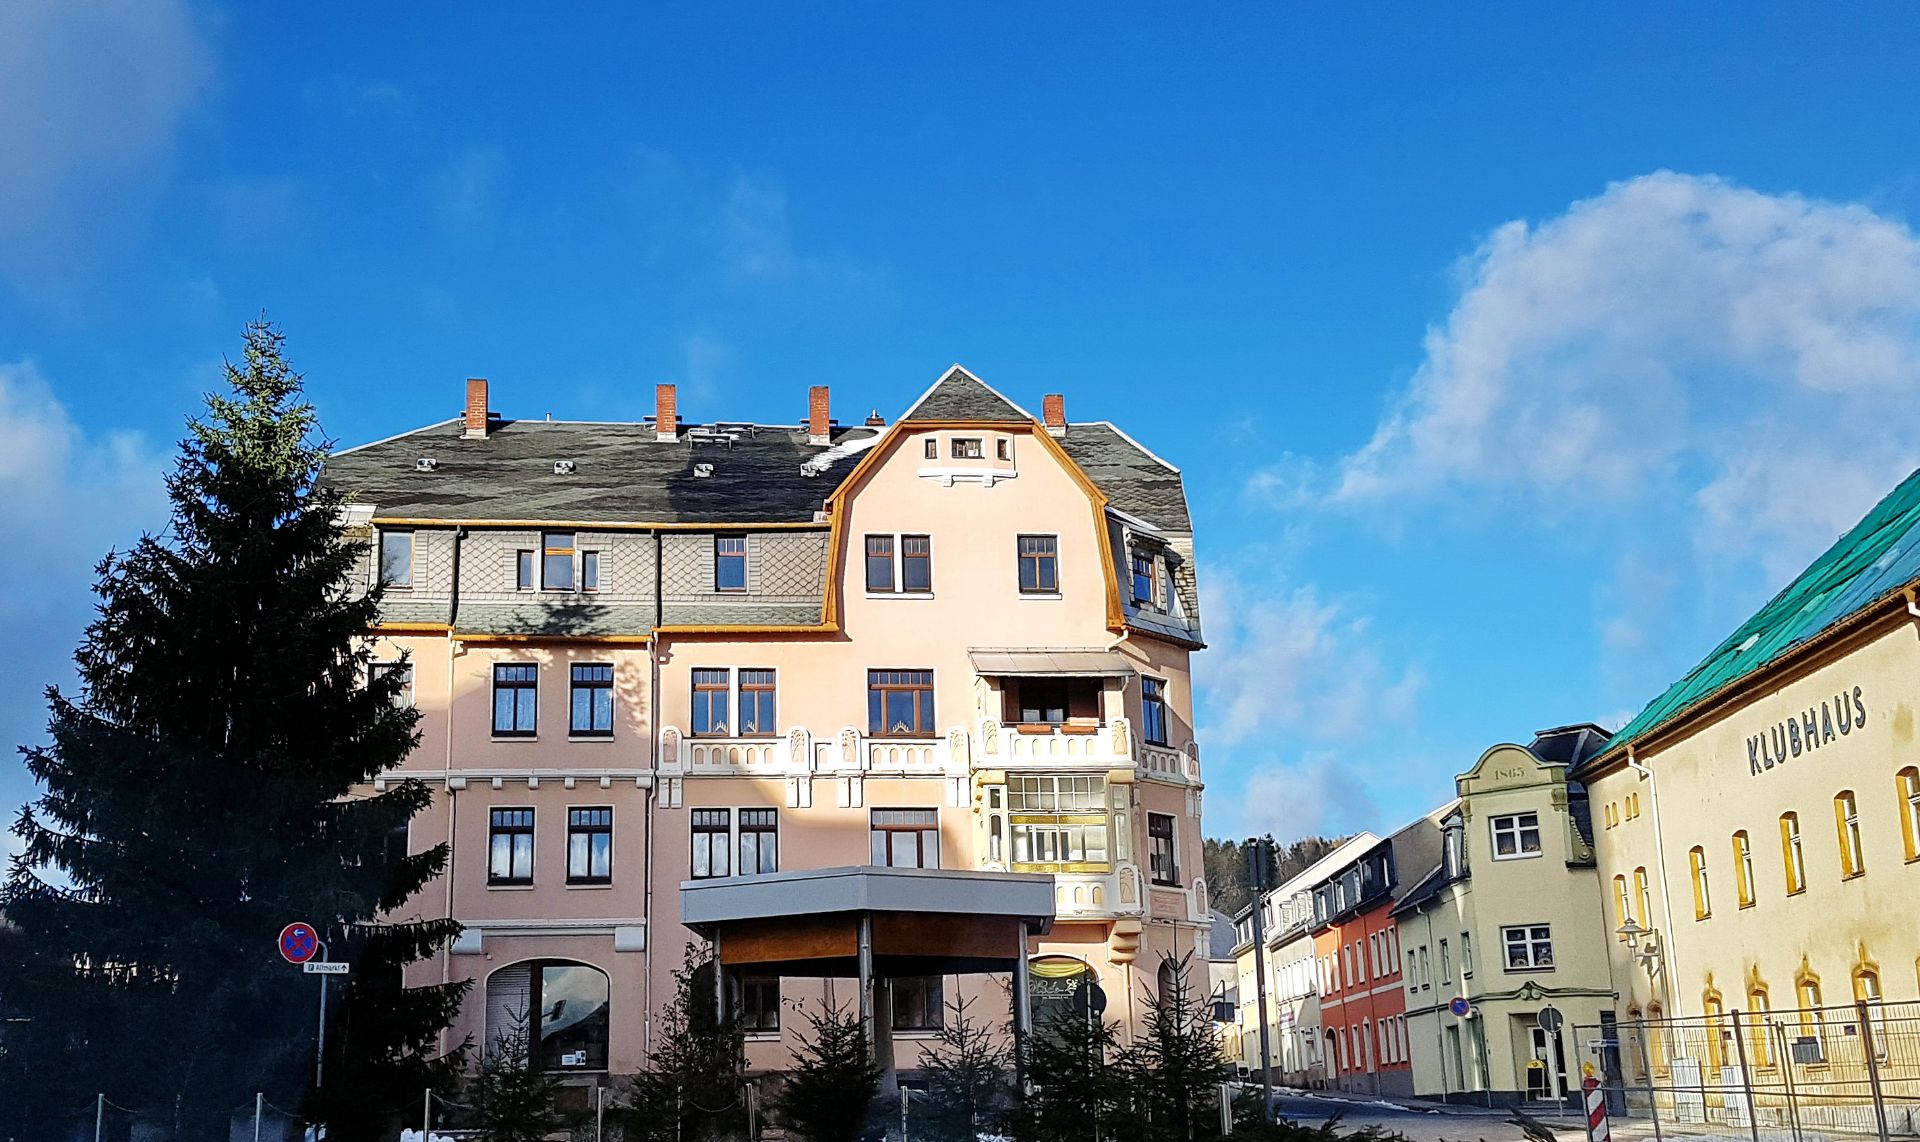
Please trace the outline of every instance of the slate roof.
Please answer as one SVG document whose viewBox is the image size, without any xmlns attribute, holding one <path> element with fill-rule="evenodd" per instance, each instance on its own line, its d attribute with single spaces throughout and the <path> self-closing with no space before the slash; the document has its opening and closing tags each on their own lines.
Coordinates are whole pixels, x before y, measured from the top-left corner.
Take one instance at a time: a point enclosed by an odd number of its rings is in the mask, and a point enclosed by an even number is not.
<svg viewBox="0 0 1920 1142">
<path fill-rule="evenodd" d="M 1190 533 L 1192 528 L 1180 473 L 1163 463 L 1108 422 L 1073 423 L 1059 442 L 1068 455 L 1108 497 L 1111 505 L 1167 532 Z"/>
<path fill-rule="evenodd" d="M 904 421 L 935 421 L 948 420 L 1029 423 L 1035 418 L 956 364 L 951 368 L 900 418 Z"/>
<path fill-rule="evenodd" d="M 1768 667 L 1780 658 L 1920 578 L 1920 470 L 1903 481 L 1813 563 L 1683 677 L 1668 688 L 1608 741 L 1598 756 L 1609 755 L 1694 711 L 1720 692 Z"/>
<path fill-rule="evenodd" d="M 372 504 L 380 517 L 658 523 L 695 522 L 807 522 L 858 462 L 849 456 L 813 478 L 801 474 L 801 463 L 821 456 L 825 448 L 807 444 L 804 430 L 785 426 L 743 429 L 732 444 L 687 441 L 660 441 L 652 424 L 497 420 L 486 438 L 466 438 L 461 420 L 450 420 L 332 456 L 322 480 L 353 492 L 360 502 Z M 875 435 L 875 429 L 851 427 L 833 433 L 834 444 Z M 415 472 L 415 461 L 426 456 L 439 462 L 434 472 Z M 557 475 L 552 466 L 561 459 L 575 462 L 572 474 Z M 712 476 L 695 476 L 695 463 L 712 464 Z"/>
</svg>

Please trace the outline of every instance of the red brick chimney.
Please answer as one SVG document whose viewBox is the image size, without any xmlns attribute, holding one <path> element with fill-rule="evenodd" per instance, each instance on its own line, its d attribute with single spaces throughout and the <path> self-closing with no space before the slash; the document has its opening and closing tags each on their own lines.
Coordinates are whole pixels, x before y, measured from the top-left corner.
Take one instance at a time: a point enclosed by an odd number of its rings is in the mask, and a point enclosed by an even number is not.
<svg viewBox="0 0 1920 1142">
<path fill-rule="evenodd" d="M 472 438 L 486 438 L 489 429 L 488 382 L 485 378 L 469 378 L 466 382 L 466 400 L 464 414 L 464 436 Z"/>
<path fill-rule="evenodd" d="M 1049 434 L 1059 438 L 1067 434 L 1067 426 L 1064 411 L 1064 399 L 1062 394 L 1048 394 L 1043 397 L 1043 420 Z"/>
<path fill-rule="evenodd" d="M 886 423 L 885 418 L 875 409 L 870 412 L 865 424 L 870 427 L 883 427 Z"/>
<path fill-rule="evenodd" d="M 829 387 L 824 385 L 817 385 L 809 387 L 808 421 L 807 426 L 809 444 L 829 444 L 831 439 L 830 432 L 831 427 L 829 397 Z"/>
<path fill-rule="evenodd" d="M 657 384 L 656 389 L 657 410 L 656 415 L 656 440 L 669 442 L 677 440 L 678 423 L 676 386 L 672 384 Z"/>
</svg>

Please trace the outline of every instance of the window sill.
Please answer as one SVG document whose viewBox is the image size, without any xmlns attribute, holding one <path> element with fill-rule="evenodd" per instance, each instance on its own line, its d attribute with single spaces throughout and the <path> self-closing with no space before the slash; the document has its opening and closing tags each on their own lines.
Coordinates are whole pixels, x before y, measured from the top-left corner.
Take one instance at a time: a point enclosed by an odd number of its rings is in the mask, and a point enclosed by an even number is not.
<svg viewBox="0 0 1920 1142">
<path fill-rule="evenodd" d="M 1552 964 L 1543 966 L 1522 967 L 1510 966 L 1503 969 L 1507 974 L 1534 974 L 1551 972 L 1556 969 Z"/>
<path fill-rule="evenodd" d="M 930 591 L 922 592 L 879 592 L 869 591 L 864 595 L 869 600 L 924 600 L 931 601 L 934 597 L 934 593 Z"/>
<path fill-rule="evenodd" d="M 570 890 L 607 890 L 614 887 L 611 881 L 579 882 L 568 881 L 566 888 Z"/>
<path fill-rule="evenodd" d="M 1059 601 L 1064 599 L 1063 593 L 1057 592 L 1036 592 L 1020 591 L 1018 597 L 1024 600 L 1047 601 Z"/>
<path fill-rule="evenodd" d="M 538 741 L 538 735 L 508 735 L 494 734 L 490 740 L 495 743 L 532 743 Z"/>
<path fill-rule="evenodd" d="M 1788 898 L 1804 895 L 1807 890 L 1804 886 L 1802 887 L 1789 890 L 1785 894 Z"/>
<path fill-rule="evenodd" d="M 1843 875 L 1842 880 L 1843 883 L 1859 879 L 1865 876 L 1865 870 L 1862 869 L 1857 871 Z"/>
<path fill-rule="evenodd" d="M 571 743 L 577 742 L 582 743 L 600 742 L 605 743 L 612 743 L 616 738 L 611 734 L 588 734 L 584 735 L 570 734 L 566 740 Z"/>
<path fill-rule="evenodd" d="M 1742 901 L 1737 907 L 1742 910 L 1750 909 L 1756 906 L 1757 901 L 1753 900 Z"/>
<path fill-rule="evenodd" d="M 782 1037 L 778 1030 L 772 1031 L 755 1031 L 743 1032 L 742 1039 L 747 1042 L 768 1042 L 775 1043 L 780 1042 Z"/>
<path fill-rule="evenodd" d="M 1529 852 L 1504 855 L 1491 854 L 1490 859 L 1497 861 L 1508 861 L 1541 858 L 1544 854 L 1542 850 Z"/>
<path fill-rule="evenodd" d="M 935 1028 L 924 1028 L 912 1029 L 894 1028 L 891 1033 L 893 1038 L 903 1040 L 929 1040 L 936 1039 L 941 1033 L 941 1029 Z"/>
<path fill-rule="evenodd" d="M 489 891 L 531 891 L 536 885 L 530 883 L 489 883 L 487 887 Z"/>
</svg>

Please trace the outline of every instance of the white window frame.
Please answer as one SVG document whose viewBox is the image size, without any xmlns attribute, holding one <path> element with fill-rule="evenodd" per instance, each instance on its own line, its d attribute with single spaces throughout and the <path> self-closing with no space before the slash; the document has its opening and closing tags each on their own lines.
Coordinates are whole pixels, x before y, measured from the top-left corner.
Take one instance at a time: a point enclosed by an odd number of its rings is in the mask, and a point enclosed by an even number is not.
<svg viewBox="0 0 1920 1142">
<path fill-rule="evenodd" d="M 1555 969 L 1556 962 L 1550 925 L 1542 922 L 1502 926 L 1502 962 L 1505 970 L 1512 972 L 1550 971 Z M 1512 963 L 1512 952 L 1517 947 L 1524 948 L 1526 953 L 1525 962 L 1517 966 Z M 1546 962 L 1540 962 L 1540 952 L 1544 947 Z"/>
<path fill-rule="evenodd" d="M 1495 860 L 1513 860 L 1538 858 L 1544 855 L 1544 839 L 1538 811 L 1528 811 L 1489 817 L 1491 840 L 1490 857 Z M 1502 834 L 1511 834 L 1515 851 L 1505 855 L 1499 850 Z M 1533 833 L 1534 847 L 1529 851 L 1525 846 L 1525 838 L 1529 829 Z M 1523 819 L 1531 817 L 1533 822 L 1530 826 L 1522 823 Z"/>
</svg>

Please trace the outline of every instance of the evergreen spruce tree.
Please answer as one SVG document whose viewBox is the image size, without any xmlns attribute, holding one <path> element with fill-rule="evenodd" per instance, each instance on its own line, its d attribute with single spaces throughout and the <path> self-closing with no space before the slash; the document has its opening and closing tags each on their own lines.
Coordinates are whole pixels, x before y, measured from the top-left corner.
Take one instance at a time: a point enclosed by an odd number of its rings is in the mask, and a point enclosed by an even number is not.
<svg viewBox="0 0 1920 1142">
<path fill-rule="evenodd" d="M 659 1015 L 659 1043 L 641 1071 L 635 1075 L 624 1103 L 612 1115 L 632 1142 L 695 1142 L 736 1137 L 745 1129 L 746 1117 L 739 1074 L 744 1040 L 737 1018 L 718 1019 L 714 1001 L 713 958 L 703 945 L 688 943 L 682 966 L 674 972 L 675 994 L 672 1004 Z"/>
<path fill-rule="evenodd" d="M 856 1142 L 871 1116 L 882 1073 L 870 1056 L 868 1039 L 858 1013 L 842 1007 L 824 1007 L 806 1012 L 811 1031 L 792 1052 L 794 1068 L 787 1076 L 777 1104 L 781 1120 L 788 1130 L 809 1142 Z"/>
<path fill-rule="evenodd" d="M 1037 1023 L 1028 1041 L 1025 1077 L 1028 1089 L 1010 1117 L 1011 1134 L 1021 1142 L 1101 1142 L 1112 1137 L 1128 1099 L 1120 1058 L 1117 1026 L 1086 1014 L 1066 1014 L 1042 1024 Z"/>
<path fill-rule="evenodd" d="M 920 1065 L 927 1081 L 926 1093 L 910 1102 L 911 1135 L 937 1142 L 974 1142 L 980 1135 L 997 1133 L 1011 1108 L 1013 1089 L 1012 1061 L 1007 1029 L 974 1023 L 968 1016 L 969 1002 L 957 998 L 948 1005 L 948 1014 L 932 1045 L 923 1050 Z"/>
<path fill-rule="evenodd" d="M 1182 1142 L 1219 1137 L 1219 1085 L 1230 1073 L 1222 1045 L 1211 1018 L 1208 997 L 1191 984 L 1192 955 L 1162 955 L 1158 993 L 1148 997 L 1141 1035 L 1123 1055 L 1121 1066 L 1139 1110 L 1129 1120 L 1147 1125 L 1146 1137 Z"/>
<path fill-rule="evenodd" d="M 376 622 L 379 594 L 346 589 L 369 546 L 344 530 L 341 497 L 318 481 L 327 449 L 275 328 L 261 321 L 247 327 L 243 364 L 226 366 L 227 387 L 190 426 L 168 485 L 173 514 L 167 532 L 105 557 L 97 571 L 98 613 L 78 649 L 79 693 L 49 689 L 50 745 L 22 750 L 41 791 L 14 826 L 25 845 L 0 892 L 0 909 L 20 934 L 0 972 L 15 1014 L 0 1075 L 0 1136 L 57 1137 L 66 1118 L 102 1090 L 169 1139 L 226 1138 L 229 1110 L 250 1106 L 256 1090 L 289 1107 L 311 1094 L 318 982 L 280 959 L 275 936 L 290 921 L 314 924 L 333 958 L 354 961 L 330 1020 L 328 1080 L 351 1098 L 309 1103 L 321 1116 L 340 1116 L 335 1142 L 372 1137 L 371 1118 L 411 1105 L 460 1061 L 432 1054 L 464 987 L 401 988 L 398 969 L 455 937 L 453 921 L 383 922 L 446 864 L 444 845 L 411 855 L 393 841 L 430 795 L 411 779 L 368 794 L 366 782 L 400 762 L 416 743 L 416 712 L 396 706 L 398 678 L 369 675 L 368 629 Z"/>
<path fill-rule="evenodd" d="M 507 1024 L 484 1049 L 480 1064 L 467 1091 L 475 1125 L 485 1142 L 539 1142 L 567 1125 L 567 1118 L 556 1109 L 561 1083 L 544 1070 L 533 1057 L 528 1014 L 523 1010 L 509 1013 Z"/>
</svg>

